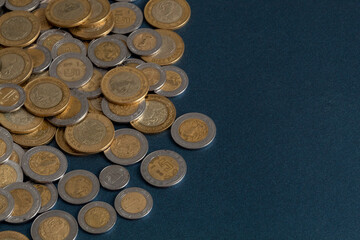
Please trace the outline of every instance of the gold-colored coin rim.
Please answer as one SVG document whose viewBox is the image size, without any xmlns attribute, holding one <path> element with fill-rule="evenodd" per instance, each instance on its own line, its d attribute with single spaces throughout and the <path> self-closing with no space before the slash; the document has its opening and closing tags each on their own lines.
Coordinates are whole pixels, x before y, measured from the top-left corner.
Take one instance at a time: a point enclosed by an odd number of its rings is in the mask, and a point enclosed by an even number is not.
<svg viewBox="0 0 360 240">
<path fill-rule="evenodd" d="M 7 120 L 7 119 L 5 116 L 6 113 L 0 113 L 0 124 L 11 132 L 17 134 L 25 134 L 30 133 L 34 131 L 38 128 L 39 128 L 44 119 L 36 116 L 33 117 L 35 117 L 32 122 L 26 125 L 17 125 Z M 25 108 L 24 111 L 26 111 Z"/>
<path fill-rule="evenodd" d="M 85 27 L 94 27 L 94 25 L 102 23 L 108 18 L 111 13 L 110 4 L 108 0 L 95 0 L 102 5 L 104 11 L 98 16 L 92 20 L 90 15 L 89 19 L 80 26 Z"/>
<path fill-rule="evenodd" d="M 78 152 L 71 148 L 66 141 L 64 137 L 65 132 L 65 128 L 58 128 L 55 135 L 55 139 L 58 146 L 65 152 L 71 155 L 76 156 L 85 156 L 88 154 L 84 153 Z"/>
<path fill-rule="evenodd" d="M 40 32 L 42 32 L 50 29 L 54 27 L 47 21 L 45 14 L 45 8 L 39 8 L 35 10 L 32 13 L 37 17 L 40 19 L 40 16 L 42 16 L 42 14 L 46 21 L 46 25 L 45 23 L 44 25 L 42 21 L 40 21 Z"/>
<path fill-rule="evenodd" d="M 6 239 L 10 238 L 8 239 L 21 240 L 29 240 L 26 236 L 19 232 L 13 231 L 3 231 L 1 232 L 0 233 L 0 239 Z"/>
</svg>

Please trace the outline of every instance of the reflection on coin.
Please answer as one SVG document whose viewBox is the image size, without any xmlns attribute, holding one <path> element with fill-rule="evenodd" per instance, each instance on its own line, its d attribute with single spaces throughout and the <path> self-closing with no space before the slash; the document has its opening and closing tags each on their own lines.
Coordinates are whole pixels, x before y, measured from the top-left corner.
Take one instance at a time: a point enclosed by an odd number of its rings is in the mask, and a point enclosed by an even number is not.
<svg viewBox="0 0 360 240">
<path fill-rule="evenodd" d="M 46 184 L 41 184 L 33 183 L 33 185 L 39 192 L 41 199 L 41 207 L 39 211 L 39 213 L 42 213 L 47 211 L 53 208 L 55 205 L 57 201 L 58 197 L 58 193 L 56 188 L 54 184 L 50 183 Z"/>
<path fill-rule="evenodd" d="M 65 173 L 68 167 L 68 163 L 65 155 L 61 151 L 56 148 L 49 146 L 40 146 L 32 148 L 25 153 L 22 160 L 22 168 L 25 174 L 33 180 L 40 183 L 48 183 L 53 182 L 60 179 Z"/>
<path fill-rule="evenodd" d="M 76 219 L 70 214 L 64 211 L 58 210 L 51 210 L 40 215 L 36 218 L 32 224 L 31 229 L 31 236 L 33 240 L 42 240 L 47 239 L 51 240 L 60 239 L 72 240 L 76 239 L 78 232 L 78 225 Z"/>
<path fill-rule="evenodd" d="M 105 167 L 100 173 L 99 178 L 101 185 L 105 188 L 109 190 L 119 190 L 123 188 L 127 185 L 130 180 L 130 175 L 127 169 L 119 165 L 112 165 Z"/>
<path fill-rule="evenodd" d="M 44 119 L 33 115 L 27 111 L 23 108 L 20 108 L 20 109 L 14 112 L 8 113 L 0 113 L 0 121 L 1 125 L 8 129 L 10 132 L 19 134 L 23 134 L 30 133 L 34 131 L 40 126 Z"/>
<path fill-rule="evenodd" d="M 33 10 L 39 5 L 40 1 L 41 0 L 29 0 L 25 1 L 13 0 L 6 0 L 5 7 L 10 10 L 14 11 L 16 10 L 27 11 L 31 11 Z"/>
<path fill-rule="evenodd" d="M 66 53 L 61 55 L 54 59 L 50 66 L 49 70 L 50 76 L 57 78 L 61 80 L 66 83 L 69 88 L 78 88 L 86 84 L 91 79 L 93 71 L 93 66 L 91 62 L 88 58 L 81 54 L 77 53 Z"/>
<path fill-rule="evenodd" d="M 53 27 L 47 20 L 45 14 L 45 8 L 39 8 L 32 12 L 40 21 L 40 32 L 42 33 L 52 28 Z"/>
<path fill-rule="evenodd" d="M 51 62 L 51 55 L 49 50 L 43 46 L 39 45 L 34 45 L 27 48 L 28 55 L 29 54 L 30 55 L 33 61 L 34 66 L 33 67 L 33 74 L 38 74 L 44 72 L 49 66 Z"/>
<path fill-rule="evenodd" d="M 162 67 L 166 74 L 166 81 L 164 85 L 159 89 L 154 92 L 158 94 L 167 97 L 173 97 L 177 96 L 181 94 L 185 91 L 188 86 L 188 82 L 189 82 L 187 74 L 181 69 L 175 66 L 165 66 L 163 67 Z"/>
<path fill-rule="evenodd" d="M 24 104 L 25 100 L 25 92 L 23 88 L 16 84 L 10 83 L 2 83 L 4 84 L 0 84 L 0 112 L 13 112 L 17 110 Z"/>
<path fill-rule="evenodd" d="M 133 67 L 135 68 L 141 64 L 144 64 L 145 62 L 139 59 L 133 58 L 128 58 L 123 64 L 124 66 Z"/>
<path fill-rule="evenodd" d="M 51 55 L 53 59 L 54 59 L 59 56 L 66 53 L 78 53 L 83 55 L 86 56 L 87 52 L 86 48 L 83 42 L 77 39 L 73 38 L 64 38 L 55 43 L 51 51 Z"/>
<path fill-rule="evenodd" d="M 187 169 L 186 163 L 184 159 L 177 153 L 169 150 L 160 150 L 153 152 L 146 156 L 141 165 L 141 174 L 145 181 L 154 186 L 159 187 L 169 187 L 175 185 L 181 181 L 184 177 L 186 173 Z"/>
<path fill-rule="evenodd" d="M 165 72 L 162 67 L 157 64 L 153 63 L 145 63 L 138 65 L 136 68 L 142 71 L 146 76 L 148 80 L 149 84 L 149 91 L 154 91 L 159 89 L 164 85 L 166 80 L 166 76 Z"/>
<path fill-rule="evenodd" d="M 112 229 L 115 224 L 117 219 L 117 215 L 115 210 L 112 206 L 105 202 L 95 201 L 97 202 L 92 202 L 87 204 L 80 209 L 78 216 L 78 221 L 81 228 L 85 231 L 94 234 L 99 234 L 104 233 Z"/>
<path fill-rule="evenodd" d="M 114 16 L 115 20 L 115 25 L 112 31 L 112 32 L 116 33 L 125 34 L 129 33 L 139 28 L 141 25 L 143 21 L 143 16 L 142 12 L 136 5 L 129 3 L 115 3 L 111 4 L 111 10 Z"/>
<path fill-rule="evenodd" d="M 133 129 L 123 128 L 124 129 L 119 129 L 115 131 L 115 136 L 114 140 L 108 149 L 104 153 L 105 155 L 111 162 L 122 165 L 131 165 L 136 163 L 142 160 L 146 154 L 148 150 L 148 142 L 145 136 L 141 133 Z"/>
<path fill-rule="evenodd" d="M 171 129 L 171 133 L 172 137 L 176 143 L 185 148 L 190 149 L 199 149 L 205 147 L 211 143 L 214 139 L 216 134 L 216 128 L 215 124 L 212 119 L 205 115 L 200 113 L 187 113 L 177 118 L 173 125 Z"/>
<path fill-rule="evenodd" d="M 149 214 L 153 206 L 153 200 L 149 192 L 143 189 L 135 187 L 131 187 L 133 188 L 128 188 L 120 192 L 115 199 L 114 206 L 119 215 L 127 219 L 138 219 L 144 217 Z"/>
<path fill-rule="evenodd" d="M 15 204 L 12 196 L 8 191 L 1 188 L 0 189 L 0 222 L 6 219 L 10 216 L 14 209 Z M 1 234 L 0 236 L 1 237 Z M 1 239 L 3 238 L 0 238 Z"/>
<path fill-rule="evenodd" d="M 20 167 L 21 165 L 21 160 L 23 156 L 25 153 L 24 149 L 17 144 L 15 143 L 13 143 L 13 150 L 11 155 L 10 156 L 9 160 L 14 162 L 18 164 Z"/>
<path fill-rule="evenodd" d="M 89 82 L 77 90 L 83 93 L 88 99 L 91 99 L 96 98 L 100 96 L 102 92 L 101 91 L 101 83 L 102 79 L 106 72 L 105 70 L 94 67 L 92 77 Z"/>
<path fill-rule="evenodd" d="M 70 147 L 66 141 L 64 136 L 65 132 L 65 128 L 58 128 L 56 132 L 55 138 L 56 140 L 57 145 L 65 152 L 71 155 L 78 156 L 84 156 L 88 154 L 78 152 L 74 150 Z"/>
<path fill-rule="evenodd" d="M 165 97 L 154 94 L 149 94 L 146 98 L 146 107 L 144 112 L 139 119 L 132 121 L 131 124 L 134 128 L 141 132 L 150 134 L 159 133 L 165 130 L 171 126 L 175 119 L 176 115 L 176 111 L 175 107 L 171 101 Z"/>
<path fill-rule="evenodd" d="M 131 52 L 137 55 L 146 56 L 152 55 L 156 53 L 160 48 L 162 44 L 162 38 L 160 34 L 154 30 L 153 29 L 145 28 L 141 28 L 131 33 L 127 39 L 127 45 Z"/>
<path fill-rule="evenodd" d="M 100 186 L 98 178 L 92 173 L 88 171 L 84 170 L 75 170 L 65 174 L 63 178 L 59 181 L 58 186 L 58 191 L 61 198 L 65 201 L 72 204 L 83 204 L 89 202 L 94 199 L 97 195 L 99 191 Z"/>
<path fill-rule="evenodd" d="M 9 132 L 6 129 L 2 127 L 0 127 L 0 164 L 8 160 L 12 152 L 13 148 L 13 139 Z"/>
<path fill-rule="evenodd" d="M 104 97 L 102 100 L 101 107 L 104 114 L 111 120 L 118 123 L 129 123 L 129 122 L 137 119 L 142 115 L 145 110 L 146 105 L 145 100 L 144 100 L 137 104 L 125 105 L 121 105 L 115 104 L 108 102 Z"/>
<path fill-rule="evenodd" d="M 16 182 L 22 182 L 23 180 L 23 173 L 21 167 L 21 166 L 14 162 L 10 161 L 6 161 L 6 162 L 0 165 L 0 188 L 3 188 Z"/>
<path fill-rule="evenodd" d="M 41 206 L 41 200 L 39 192 L 29 183 L 16 182 L 6 187 L 5 186 L 5 190 L 9 191 L 14 199 L 15 205 L 14 210 L 9 218 L 4 221 L 11 223 L 23 223 L 28 221 L 32 219 L 38 212 Z"/>
<path fill-rule="evenodd" d="M 15 240 L 29 240 L 26 236 L 18 232 L 14 231 L 3 231 L 1 232 L 0 233 L 0 239 L 1 239 L 8 240 L 6 239 Z"/>
<path fill-rule="evenodd" d="M 64 38 L 72 38 L 72 37 L 68 32 L 58 29 L 51 29 L 47 31 L 46 31 L 40 35 L 37 41 L 37 44 L 45 47 L 51 52 L 53 47 L 55 43 Z"/>
</svg>

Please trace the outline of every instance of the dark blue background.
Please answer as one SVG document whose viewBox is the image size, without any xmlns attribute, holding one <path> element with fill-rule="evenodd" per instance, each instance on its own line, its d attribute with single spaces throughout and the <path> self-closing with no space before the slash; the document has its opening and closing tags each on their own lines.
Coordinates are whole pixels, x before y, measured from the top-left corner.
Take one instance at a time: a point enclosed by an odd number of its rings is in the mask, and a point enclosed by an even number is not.
<svg viewBox="0 0 360 240">
<path fill-rule="evenodd" d="M 184 180 L 177 186 L 166 189 L 153 188 L 143 181 L 139 172 L 139 164 L 129 167 L 131 178 L 129 187 L 136 186 L 146 188 L 154 197 L 154 208 L 147 218 L 135 221 L 126 220 L 119 217 L 113 230 L 103 236 L 91 236 L 80 229 L 78 239 L 165 239 L 360 239 L 360 193 L 359 189 L 360 171 L 360 2 L 353 0 L 251 0 L 243 1 L 235 0 L 219 1 L 189 0 L 192 10 L 191 20 L 185 27 L 177 31 L 184 39 L 186 46 L 185 56 L 177 64 L 189 74 L 190 84 L 184 95 L 171 99 L 177 108 L 178 116 L 188 112 L 201 112 L 213 118 L 217 126 L 217 136 L 214 143 L 206 149 L 195 151 L 185 150 L 174 144 L 168 131 L 158 135 L 148 136 L 150 150 L 169 149 L 179 152 L 187 161 L 188 172 Z M 87 169 L 97 174 L 109 163 L 102 154 L 89 157 L 69 157 L 69 169 Z M 31 224 L 15 225 L 0 223 L 0 230 L 11 229 L 23 232 L 28 235 Z M 117 193 L 102 189 L 96 199 L 112 203 Z M 81 206 L 68 205 L 59 199 L 56 209 L 64 209 L 76 216 Z M 146 1 L 140 0 L 135 3 L 143 8 Z"/>
</svg>

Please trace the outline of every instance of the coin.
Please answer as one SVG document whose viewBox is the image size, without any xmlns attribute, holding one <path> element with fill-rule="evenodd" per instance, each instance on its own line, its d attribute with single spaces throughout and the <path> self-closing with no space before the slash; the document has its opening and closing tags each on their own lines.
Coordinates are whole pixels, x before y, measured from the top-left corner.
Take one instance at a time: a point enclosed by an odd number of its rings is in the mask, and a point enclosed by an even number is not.
<svg viewBox="0 0 360 240">
<path fill-rule="evenodd" d="M 14 162 L 10 161 L 6 161 L 6 162 L 0 165 L 0 174 L 1 172 L 0 179 L 0 188 L 3 188 L 16 182 L 22 182 L 23 180 L 23 172 L 21 168 L 21 166 Z"/>
<path fill-rule="evenodd" d="M 45 47 L 51 52 L 53 47 L 55 43 L 62 39 L 67 38 L 72 38 L 72 37 L 68 32 L 58 29 L 50 29 L 41 34 L 38 39 L 37 42 L 38 45 L 41 45 Z"/>
<path fill-rule="evenodd" d="M 149 85 L 146 77 L 140 70 L 130 67 L 122 66 L 113 69 L 106 73 L 101 83 L 101 88 L 104 95 L 108 101 L 119 104 L 132 104 L 140 102 L 147 94 L 149 89 Z"/>
<path fill-rule="evenodd" d="M 100 172 L 99 179 L 102 186 L 103 187 L 109 190 L 119 190 L 123 188 L 129 183 L 130 179 L 130 175 L 127 169 L 119 165 L 111 165 L 106 167 Z"/>
<path fill-rule="evenodd" d="M 19 134 L 23 134 L 30 133 L 34 131 L 38 128 L 39 128 L 42 123 L 44 119 L 33 115 L 27 111 L 23 108 L 20 108 L 20 109 L 14 112 L 8 113 L 0 113 L 0 122 L 2 126 L 3 126 L 11 132 L 14 133 Z"/>
<path fill-rule="evenodd" d="M 150 86 L 149 87 L 149 91 L 154 91 L 159 89 L 164 85 L 166 80 L 166 76 L 165 72 L 162 67 L 157 64 L 153 63 L 145 63 L 138 65 L 136 68 L 140 70 L 144 73 L 148 80 Z"/>
<path fill-rule="evenodd" d="M 190 19 L 191 11 L 189 4 L 184 0 L 152 0 L 147 3 L 144 10 L 145 20 L 151 25 L 157 28 L 166 29 L 178 29 L 184 26 Z"/>
<path fill-rule="evenodd" d="M 60 179 L 65 173 L 67 169 L 68 165 L 67 159 L 65 155 L 61 151 L 56 148 L 49 146 L 39 146 L 29 149 L 25 154 L 22 159 L 22 168 L 24 172 L 28 177 L 37 182 L 42 183 L 48 183 L 53 182 Z"/>
<path fill-rule="evenodd" d="M 49 71 L 45 71 L 45 72 L 38 74 L 32 74 L 28 80 L 26 82 L 21 85 L 21 86 L 25 86 L 30 82 L 38 78 L 44 77 L 48 77 L 50 76 L 48 72 Z"/>
<path fill-rule="evenodd" d="M 57 145 L 65 152 L 72 155 L 77 156 L 84 156 L 88 154 L 81 153 L 74 150 L 68 145 L 66 141 L 64 136 L 65 132 L 65 129 L 63 128 L 58 128 L 56 132 L 55 138 L 56 140 Z"/>
<path fill-rule="evenodd" d="M 78 221 L 81 228 L 85 231 L 94 234 L 99 234 L 107 232 L 112 229 L 115 224 L 117 219 L 117 215 L 115 210 L 112 206 L 105 202 L 95 201 L 97 202 L 92 202 L 87 204 L 80 209 L 78 216 Z"/>
<path fill-rule="evenodd" d="M 187 113 L 177 118 L 173 125 L 171 129 L 171 133 L 172 137 L 176 143 L 185 148 L 190 149 L 199 149 L 204 147 L 210 144 L 214 140 L 216 133 L 216 128 L 215 124 L 212 119 L 205 115 L 200 113 Z"/>
<path fill-rule="evenodd" d="M 127 39 L 127 45 L 131 52 L 138 55 L 145 56 L 149 56 L 155 54 L 160 48 L 162 44 L 162 38 L 160 34 L 154 30 L 153 29 L 145 28 L 141 28 L 131 33 Z"/>
<path fill-rule="evenodd" d="M 79 91 L 85 95 L 88 99 L 91 99 L 96 98 L 100 96 L 102 92 L 101 91 L 101 83 L 102 79 L 106 72 L 105 70 L 94 67 L 93 69 L 93 73 L 92 77 L 89 82 L 77 90 Z"/>
<path fill-rule="evenodd" d="M 25 50 L 18 48 L 5 48 L 0 50 L 0 63 L 1 67 L 0 72 L 0 83 L 9 83 L 20 84 L 26 81 L 30 76 L 32 72 L 33 68 L 33 63 L 31 57 Z"/>
<path fill-rule="evenodd" d="M 161 35 L 162 39 L 162 44 L 159 50 L 156 54 L 149 56 L 142 56 L 142 59 L 147 62 L 151 62 L 154 63 L 161 65 L 168 65 L 176 63 L 177 61 L 181 59 L 185 50 L 185 46 L 183 41 L 181 37 L 176 33 L 174 31 L 162 29 L 158 29 L 154 31 L 156 31 Z"/>
<path fill-rule="evenodd" d="M 12 196 L 8 191 L 1 188 L 0 189 L 0 222 L 6 219 L 10 216 L 14 209 L 14 204 L 15 206 L 14 200 Z M 0 234 L 0 239 L 2 239 L 1 236 Z"/>
<path fill-rule="evenodd" d="M 73 38 L 64 38 L 55 43 L 51 51 L 51 55 L 53 59 L 54 59 L 59 56 L 66 53 L 78 53 L 83 55 L 86 56 L 87 52 L 87 50 L 83 42 L 77 39 Z"/>
<path fill-rule="evenodd" d="M 154 93 L 164 96 L 169 97 L 173 97 L 177 96 L 181 94 L 185 91 L 188 86 L 188 82 L 189 82 L 187 74 L 181 69 L 179 67 L 173 66 L 164 66 L 163 69 L 165 71 L 166 75 L 166 81 L 164 85 L 159 89 L 154 91 L 156 92 Z"/>
<path fill-rule="evenodd" d="M 16 163 L 20 166 L 21 166 L 21 160 L 22 158 L 25 153 L 25 152 L 18 144 L 14 143 L 13 144 L 13 150 L 11 155 L 10 156 L 9 160 L 12 161 Z"/>
<path fill-rule="evenodd" d="M 8 217 L 5 221 L 9 223 L 23 223 L 28 221 L 32 219 L 38 212 L 41 206 L 41 200 L 39 192 L 29 183 L 17 182 L 5 187 L 5 190 L 9 191 L 14 199 L 15 205 L 14 210 L 9 218 Z"/>
<path fill-rule="evenodd" d="M 2 8 L 4 6 L 5 2 L 5 0 L 0 0 L 0 7 Z"/>
<path fill-rule="evenodd" d="M 39 5 L 40 1 L 41 0 L 30 0 L 26 1 L 20 0 L 6 0 L 5 7 L 10 10 L 14 11 L 18 10 L 27 11 L 31 11 L 35 9 Z"/>
<path fill-rule="evenodd" d="M 127 36 L 120 34 L 114 34 L 110 35 L 110 36 L 118 39 L 122 41 L 126 46 L 126 59 L 127 59 L 132 56 L 131 55 L 131 54 L 127 46 Z"/>
<path fill-rule="evenodd" d="M 64 111 L 70 101 L 70 91 L 66 84 L 59 80 L 55 78 L 51 77 L 43 77 L 32 81 L 28 83 L 25 87 L 26 97 L 25 106 L 27 110 L 37 116 L 43 117 L 47 117 L 54 116 Z"/>
<path fill-rule="evenodd" d="M 71 126 L 66 127 L 65 132 L 65 138 L 70 147 L 77 151 L 85 153 L 95 153 L 103 151 L 109 147 L 112 142 L 114 138 L 114 133 L 115 129 L 111 121 L 106 117 L 100 114 L 89 113 L 83 121 L 78 124 Z"/>
<path fill-rule="evenodd" d="M 5 84 L 0 84 L 0 112 L 12 112 L 16 111 L 24 104 L 25 100 L 25 93 L 24 89 L 16 84 L 10 83 L 3 83 Z"/>
<path fill-rule="evenodd" d="M 169 150 L 158 150 L 147 155 L 141 164 L 141 169 L 140 167 L 141 174 L 145 181 L 154 186 L 159 187 L 169 187 L 175 185 L 181 181 L 184 177 L 186 173 L 187 169 L 186 163 L 184 159 L 177 153 Z"/>
<path fill-rule="evenodd" d="M 5 128 L 1 127 L 0 128 L 0 164 L 8 160 L 12 152 L 13 148 L 13 141 L 12 137 L 8 131 Z"/>
<path fill-rule="evenodd" d="M 97 24 L 104 22 L 107 17 L 111 14 L 110 8 L 110 4 L 108 0 L 89 0 L 89 2 L 91 6 L 91 14 L 90 16 L 85 23 L 82 24 L 82 26 L 87 27 L 92 27 Z"/>
<path fill-rule="evenodd" d="M 146 105 L 145 100 L 143 100 L 139 103 L 130 105 L 120 105 L 109 102 L 104 98 L 103 98 L 101 103 L 101 107 L 104 114 L 111 120 L 118 123 L 128 123 L 139 118 L 143 113 L 145 110 Z"/>
<path fill-rule="evenodd" d="M 53 27 L 47 20 L 45 14 L 45 8 L 39 8 L 32 12 L 40 21 L 40 33 L 45 32 L 47 30 L 51 29 Z"/>
<path fill-rule="evenodd" d="M 111 162 L 122 165 L 131 165 L 136 163 L 142 160 L 146 154 L 148 150 L 148 142 L 145 136 L 141 133 L 135 130 L 127 128 L 123 128 L 115 131 L 115 136 L 114 140 L 108 149 L 104 153 L 105 155 Z"/>
<path fill-rule="evenodd" d="M 133 188 L 128 188 L 120 192 L 115 199 L 114 205 L 116 210 L 120 216 L 129 219 L 139 219 L 148 215 L 151 210 L 153 206 L 153 200 L 149 192 L 143 189 L 135 187 L 131 187 Z"/>
<path fill-rule="evenodd" d="M 93 70 L 93 66 L 90 60 L 85 56 L 81 54 L 77 53 L 66 53 L 61 55 L 54 59 L 50 66 L 49 70 L 50 76 L 57 78 L 63 81 L 70 88 L 78 88 L 84 85 L 89 82 L 92 76 Z"/>
<path fill-rule="evenodd" d="M 90 42 L 88 50 L 88 55 L 91 61 L 97 66 L 103 68 L 113 67 L 119 65 L 125 60 L 126 56 L 126 47 L 124 43 L 120 40 L 116 38 L 110 36 L 106 36 L 92 41 Z"/>
<path fill-rule="evenodd" d="M 51 55 L 50 51 L 46 48 L 40 45 L 34 45 L 28 48 L 27 49 L 27 53 L 31 56 L 33 63 L 33 74 L 38 74 L 43 72 L 50 66 L 51 60 Z"/>
<path fill-rule="evenodd" d="M 120 2 L 116 3 L 111 4 L 111 10 L 114 15 L 115 21 L 115 25 L 112 31 L 112 32 L 116 33 L 125 34 L 132 32 L 140 27 L 143 21 L 143 14 L 141 10 L 135 5 L 130 3 Z"/>
<path fill-rule="evenodd" d="M 88 0 L 59 0 L 55 1 L 51 1 L 46 8 L 45 14 L 48 21 L 55 26 L 65 28 L 75 27 L 80 25 L 86 22 L 89 18 L 91 14 L 91 6 Z"/>
<path fill-rule="evenodd" d="M 69 104 L 63 112 L 53 117 L 49 118 L 48 119 L 49 122 L 56 126 L 61 127 L 77 124 L 85 118 L 88 112 L 89 106 L 87 99 L 84 94 L 81 93 L 76 90 L 71 90 L 71 95 Z"/>
<path fill-rule="evenodd" d="M 46 184 L 41 184 L 33 183 L 33 185 L 39 192 L 41 199 L 41 207 L 39 211 L 39 213 L 42 213 L 47 211 L 53 208 L 55 205 L 58 199 L 58 193 L 56 188 L 54 184 L 50 183 Z"/>
<path fill-rule="evenodd" d="M 73 171 L 66 173 L 63 178 L 59 181 L 58 186 L 58 191 L 61 198 L 65 201 L 72 204 L 83 204 L 89 202 L 94 199 L 97 195 L 99 191 L 100 186 L 99 181 L 96 176 L 92 173 L 88 171 L 84 170 L 73 170 Z"/>
<path fill-rule="evenodd" d="M 145 62 L 139 59 L 133 58 L 128 58 L 123 64 L 124 66 L 133 67 L 135 68 L 140 65 L 145 63 Z"/>
<path fill-rule="evenodd" d="M 12 11 L 5 14 L 0 17 L 0 27 L 1 31 L 0 38 L 0 44 L 5 46 L 22 47 L 27 46 L 34 42 L 40 33 L 40 20 L 30 12 L 22 11 Z"/>
<path fill-rule="evenodd" d="M 146 107 L 144 112 L 139 119 L 130 122 L 133 127 L 139 131 L 145 133 L 159 133 L 165 130 L 171 126 L 175 119 L 176 115 L 176 111 L 175 107 L 171 101 L 165 97 L 154 94 L 149 94 L 146 99 Z"/>
<path fill-rule="evenodd" d="M 92 99 L 88 99 L 89 107 L 89 113 L 92 113 L 103 114 L 101 106 L 101 104 L 103 97 L 99 96 L 101 97 L 99 97 Z"/>
<path fill-rule="evenodd" d="M 78 225 L 76 219 L 70 214 L 64 211 L 58 210 L 52 210 L 47 212 L 43 213 L 36 218 L 32 224 L 31 229 L 31 236 L 33 240 L 56 239 L 61 239 L 72 240 L 76 239 L 78 232 Z"/>
<path fill-rule="evenodd" d="M 56 128 L 49 123 L 45 120 L 46 121 L 43 121 L 39 128 L 38 127 L 35 131 L 28 134 L 12 134 L 13 140 L 18 144 L 23 147 L 33 147 L 47 144 L 48 143 L 52 140 L 55 134 L 56 130 Z"/>
<path fill-rule="evenodd" d="M 0 239 L 4 239 L 5 240 L 9 239 L 14 240 L 29 240 L 26 236 L 18 232 L 12 231 L 3 231 L 1 232 L 0 233 Z"/>
</svg>

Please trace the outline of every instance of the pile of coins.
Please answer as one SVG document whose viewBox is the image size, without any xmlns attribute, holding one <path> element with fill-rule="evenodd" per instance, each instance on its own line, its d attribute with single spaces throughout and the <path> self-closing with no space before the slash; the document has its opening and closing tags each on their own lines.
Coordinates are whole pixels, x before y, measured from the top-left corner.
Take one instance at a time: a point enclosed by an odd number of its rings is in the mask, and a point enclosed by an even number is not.
<svg viewBox="0 0 360 240">
<path fill-rule="evenodd" d="M 5 5 L 0 21 L 0 143 L 0 221 L 11 223 L 22 223 L 30 220 L 40 213 L 31 226 L 32 239 L 75 239 L 78 232 L 78 223 L 83 230 L 95 234 L 107 232 L 116 224 L 117 214 L 127 219 L 140 219 L 152 210 L 153 200 L 149 192 L 140 188 L 127 188 L 119 192 L 114 202 L 114 207 L 104 202 L 92 202 L 101 187 L 115 191 L 125 188 L 131 178 L 125 166 L 132 165 L 141 161 L 140 171 L 144 180 L 155 187 L 169 187 L 181 182 L 187 170 L 186 161 L 176 152 L 169 150 L 159 150 L 148 154 L 148 141 L 144 134 L 156 134 L 171 128 L 171 136 L 178 145 L 188 149 L 198 149 L 209 145 L 216 136 L 216 128 L 214 122 L 204 114 L 198 113 L 185 114 L 176 119 L 175 105 L 167 98 L 181 95 L 188 86 L 189 81 L 186 73 L 174 65 L 183 55 L 185 47 L 182 39 L 174 30 L 183 27 L 190 18 L 190 7 L 186 0 L 149 0 L 144 9 L 145 20 L 156 29 L 140 28 L 143 22 L 143 12 L 134 4 L 120 0 L 111 4 L 106 0 L 26 0 L 0 0 L 0 6 Z M 103 169 L 98 177 L 89 171 L 79 169 L 67 173 L 68 161 L 64 152 L 79 157 L 102 152 L 114 164 Z M 59 196 L 69 204 L 86 204 L 79 212 L 77 220 L 66 211 L 52 210 Z M 28 239 L 19 233 L 11 231 L 0 232 L 0 238 Z M 115 131 L 113 122 L 130 124 L 133 128 L 122 128 Z M 61 150 L 47 145 L 54 137 Z M 58 181 L 57 189 L 53 183 Z"/>
</svg>

